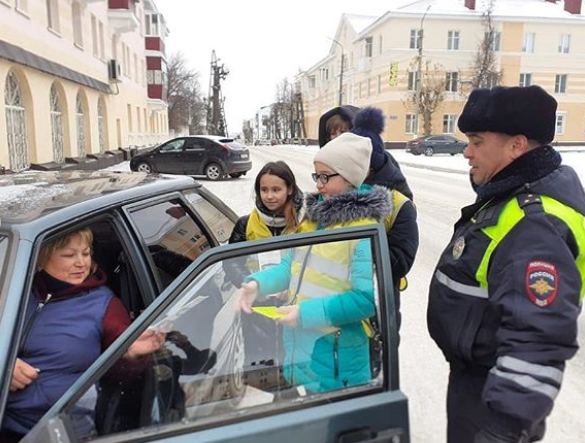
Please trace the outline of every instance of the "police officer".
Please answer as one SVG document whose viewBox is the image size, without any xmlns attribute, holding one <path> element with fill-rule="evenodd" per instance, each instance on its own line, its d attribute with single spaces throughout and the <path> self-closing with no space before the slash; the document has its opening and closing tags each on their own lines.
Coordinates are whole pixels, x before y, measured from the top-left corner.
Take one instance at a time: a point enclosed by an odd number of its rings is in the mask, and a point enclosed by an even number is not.
<svg viewBox="0 0 585 443">
<path fill-rule="evenodd" d="M 545 419 L 550 413 L 560 388 L 566 361 L 577 353 L 577 319 L 584 293 L 585 271 L 585 192 L 574 170 L 561 164 L 561 157 L 549 144 L 554 138 L 557 106 L 555 99 L 538 86 L 524 87 L 501 87 L 473 90 L 458 122 L 459 129 L 467 135 L 469 143 L 464 155 L 469 161 L 472 185 L 477 195 L 476 203 L 463 208 L 451 241 L 441 256 L 431 281 L 427 316 L 430 334 L 441 349 L 450 365 L 447 405 L 449 443 L 493 443 L 538 441 L 543 438 Z"/>
</svg>

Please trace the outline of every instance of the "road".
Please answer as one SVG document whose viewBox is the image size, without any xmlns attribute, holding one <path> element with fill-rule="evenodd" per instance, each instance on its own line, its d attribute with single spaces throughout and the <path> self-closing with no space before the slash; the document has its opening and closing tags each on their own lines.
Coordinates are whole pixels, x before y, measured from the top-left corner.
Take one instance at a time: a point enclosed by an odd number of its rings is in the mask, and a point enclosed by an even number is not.
<svg viewBox="0 0 585 443">
<path fill-rule="evenodd" d="M 409 287 L 402 295 L 402 322 L 400 352 L 401 388 L 409 398 L 410 421 L 412 441 L 418 443 L 435 443 L 445 441 L 446 429 L 445 403 L 448 367 L 441 353 L 429 336 L 426 326 L 426 313 L 428 289 L 431 276 L 439 256 L 451 236 L 453 225 L 460 213 L 460 208 L 472 202 L 475 196 L 465 175 L 447 173 L 409 167 L 402 167 L 415 197 L 418 213 L 420 245 L 416 261 L 408 277 Z M 311 179 L 313 152 L 275 146 L 251 148 L 254 169 L 244 178 L 227 182 L 203 183 L 242 215 L 252 208 L 252 191 L 255 175 L 266 161 L 285 160 L 295 173 L 300 187 L 305 191 L 314 190 L 314 184 Z M 568 364 L 562 389 L 548 423 L 548 431 L 544 442 L 581 443 L 585 434 L 585 406 L 582 401 L 585 390 L 585 352 L 581 352 Z M 585 343 L 585 320 L 581 315 L 579 341 Z M 237 192 L 233 192 L 232 183 L 237 186 Z"/>
</svg>

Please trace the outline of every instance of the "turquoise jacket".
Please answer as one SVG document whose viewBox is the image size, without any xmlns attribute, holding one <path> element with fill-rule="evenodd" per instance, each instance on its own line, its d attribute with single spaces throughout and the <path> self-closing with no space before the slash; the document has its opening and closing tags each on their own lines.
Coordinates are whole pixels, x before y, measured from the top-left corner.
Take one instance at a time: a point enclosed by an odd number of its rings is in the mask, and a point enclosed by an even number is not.
<svg viewBox="0 0 585 443">
<path fill-rule="evenodd" d="M 370 360 L 368 340 L 362 322 L 375 314 L 372 253 L 368 240 L 352 241 L 352 246 L 328 244 L 312 247 L 305 269 L 293 265 L 295 251 L 286 254 L 279 265 L 251 275 L 245 279 L 258 281 L 260 296 L 289 289 L 289 303 L 299 304 L 299 325 L 295 328 L 283 327 L 283 346 L 285 351 L 284 376 L 292 385 L 304 385 L 308 391 L 326 391 L 366 383 L 371 379 Z M 358 189 L 324 201 L 318 196 L 307 196 L 307 216 L 301 225 L 301 232 L 340 228 L 375 223 L 385 218 L 391 211 L 392 202 L 386 189 L 364 185 Z M 326 277 L 323 265 L 323 256 L 334 257 L 338 261 L 347 263 L 348 277 L 344 281 L 338 280 L 338 287 L 345 287 L 344 292 L 330 293 L 312 298 L 297 297 L 299 272 L 301 281 L 310 280 L 311 276 Z"/>
</svg>

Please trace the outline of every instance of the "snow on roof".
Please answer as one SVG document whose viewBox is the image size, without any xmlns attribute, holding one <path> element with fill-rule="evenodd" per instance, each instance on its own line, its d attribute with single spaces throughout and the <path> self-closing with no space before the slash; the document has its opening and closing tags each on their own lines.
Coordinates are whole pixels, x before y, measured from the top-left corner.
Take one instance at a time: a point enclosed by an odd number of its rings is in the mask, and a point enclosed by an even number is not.
<svg viewBox="0 0 585 443">
<path fill-rule="evenodd" d="M 379 16 L 365 15 L 347 14 L 343 14 L 344 18 L 345 17 L 358 35 L 360 33 L 369 26 L 375 21 L 379 18 Z"/>
<path fill-rule="evenodd" d="M 549 2 L 544 0 L 494 0 L 492 15 L 500 17 L 537 17 L 550 19 L 559 18 L 582 18 L 584 14 L 578 15 L 572 14 L 564 10 L 564 1 L 561 0 L 556 3 Z M 430 5 L 427 15 L 458 14 L 468 14 L 472 11 L 465 7 L 465 0 L 419 0 L 394 9 L 388 12 L 421 14 L 425 12 Z M 487 0 L 476 0 L 476 13 L 481 14 L 486 10 L 490 2 Z"/>
</svg>

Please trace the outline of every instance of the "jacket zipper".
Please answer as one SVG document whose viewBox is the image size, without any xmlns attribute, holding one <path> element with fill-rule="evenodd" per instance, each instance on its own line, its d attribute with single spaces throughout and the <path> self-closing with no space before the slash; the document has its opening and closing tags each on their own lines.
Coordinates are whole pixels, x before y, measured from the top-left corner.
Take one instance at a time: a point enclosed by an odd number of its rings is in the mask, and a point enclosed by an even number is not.
<svg viewBox="0 0 585 443">
<path fill-rule="evenodd" d="M 35 321 L 43 307 L 51 300 L 53 294 L 47 294 L 45 300 L 39 302 L 36 307 L 35 310 L 28 321 L 23 334 L 22 344 L 20 348 L 21 352 L 25 348 L 26 344 Z"/>
<path fill-rule="evenodd" d="M 334 334 L 333 350 L 334 364 L 334 378 L 337 379 L 339 378 L 339 366 L 338 349 L 338 345 L 339 337 L 341 332 L 337 330 Z"/>
</svg>

